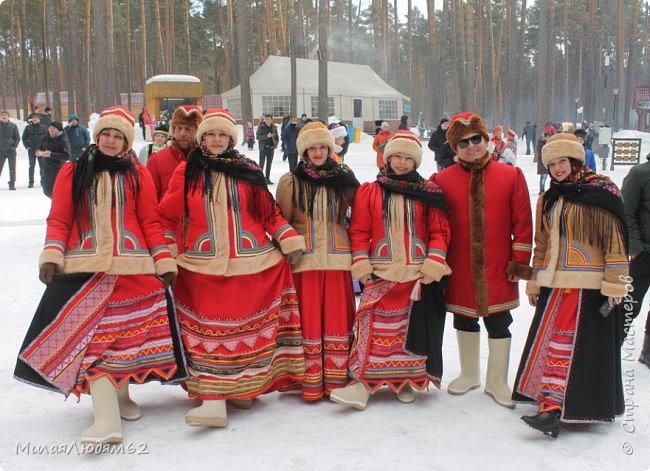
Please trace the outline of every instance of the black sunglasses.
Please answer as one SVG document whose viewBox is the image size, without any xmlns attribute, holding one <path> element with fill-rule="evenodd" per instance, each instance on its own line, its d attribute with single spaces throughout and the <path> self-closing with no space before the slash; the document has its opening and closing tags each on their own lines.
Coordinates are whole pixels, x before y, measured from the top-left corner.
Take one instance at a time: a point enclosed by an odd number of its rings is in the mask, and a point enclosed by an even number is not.
<svg viewBox="0 0 650 471">
<path fill-rule="evenodd" d="M 482 142 L 483 138 L 483 136 L 479 134 L 472 136 L 458 141 L 457 146 L 462 149 L 464 149 L 468 147 L 470 143 L 470 142 L 475 145 L 477 145 Z"/>
</svg>

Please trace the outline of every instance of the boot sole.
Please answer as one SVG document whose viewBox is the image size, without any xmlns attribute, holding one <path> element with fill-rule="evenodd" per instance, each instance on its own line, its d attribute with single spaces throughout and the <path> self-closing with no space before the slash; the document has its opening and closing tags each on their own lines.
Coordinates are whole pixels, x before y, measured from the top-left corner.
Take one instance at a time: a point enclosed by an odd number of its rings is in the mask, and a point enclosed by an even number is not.
<svg viewBox="0 0 650 471">
<path fill-rule="evenodd" d="M 88 437 L 90 436 L 82 437 L 79 440 L 81 444 L 110 444 L 121 443 L 123 439 L 123 435 L 120 433 L 112 432 L 100 437 Z"/>
<path fill-rule="evenodd" d="M 449 386 L 447 390 L 449 394 L 454 395 L 463 395 L 472 390 L 480 387 L 480 382 L 479 384 L 473 385 L 466 389 L 465 390 L 453 389 Z"/>
<path fill-rule="evenodd" d="M 141 418 L 142 415 L 141 412 L 136 413 L 138 414 L 130 414 L 132 415 L 123 414 L 121 413 L 120 415 L 123 420 L 130 421 L 135 421 Z"/>
<path fill-rule="evenodd" d="M 186 416 L 185 419 L 186 424 L 190 426 L 204 426 L 216 428 L 225 428 L 228 424 L 228 419 L 221 417 L 208 417 L 190 416 Z"/>
<path fill-rule="evenodd" d="M 491 391 L 485 390 L 485 394 L 489 396 L 498 404 L 506 408 L 513 409 L 515 408 L 515 403 L 511 401 L 505 402 L 501 400 L 498 399 Z"/>
<path fill-rule="evenodd" d="M 531 428 L 542 433 L 547 436 L 554 439 L 558 437 L 560 432 L 559 427 L 550 429 L 552 428 L 542 427 L 540 428 L 536 427 L 527 421 L 522 417 L 522 421 L 528 425 Z"/>
<path fill-rule="evenodd" d="M 366 404 L 365 403 L 361 403 L 357 401 L 351 401 L 342 399 L 337 397 L 330 394 L 330 400 L 340 405 L 347 406 L 351 407 L 357 410 L 364 410 L 366 406 Z"/>
<path fill-rule="evenodd" d="M 233 399 L 229 399 L 228 398 L 227 403 L 239 409 L 246 410 L 250 409 L 253 405 L 253 399 L 247 400 Z"/>
</svg>

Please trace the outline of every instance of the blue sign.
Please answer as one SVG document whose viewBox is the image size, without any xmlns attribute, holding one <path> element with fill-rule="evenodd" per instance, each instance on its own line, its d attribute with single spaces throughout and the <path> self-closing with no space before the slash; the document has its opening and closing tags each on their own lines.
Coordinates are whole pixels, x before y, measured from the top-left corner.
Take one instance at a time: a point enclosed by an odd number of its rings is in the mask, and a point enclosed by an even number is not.
<svg viewBox="0 0 650 471">
<path fill-rule="evenodd" d="M 403 103 L 403 112 L 405 113 L 409 113 L 411 111 L 411 107 L 410 103 Z"/>
</svg>

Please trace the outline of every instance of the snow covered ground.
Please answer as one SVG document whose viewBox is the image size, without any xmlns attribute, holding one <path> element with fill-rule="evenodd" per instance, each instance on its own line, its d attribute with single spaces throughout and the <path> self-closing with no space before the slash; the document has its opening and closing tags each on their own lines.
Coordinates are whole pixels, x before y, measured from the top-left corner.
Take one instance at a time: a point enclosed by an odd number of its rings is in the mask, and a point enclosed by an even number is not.
<svg viewBox="0 0 650 471">
<path fill-rule="evenodd" d="M 229 409 L 230 425 L 225 429 L 203 429 L 184 425 L 184 413 L 199 402 L 189 400 L 181 388 L 154 383 L 132 387 L 132 396 L 142 405 L 143 417 L 135 422 L 124 422 L 124 446 L 103 454 L 83 454 L 76 444 L 79 432 L 92 422 L 91 398 L 84 396 L 78 404 L 73 397 L 64 402 L 62 395 L 37 389 L 12 379 L 16 355 L 44 287 L 37 279 L 37 259 L 42 245 L 50 200 L 43 195 L 39 187 L 27 189 L 27 151 L 20 145 L 17 166 L 17 191 L 7 191 L 7 166 L 0 178 L 0 257 L 4 260 L 0 288 L 3 327 L 0 331 L 0 388 L 3 398 L 0 425 L 0 470 L 166 469 L 275 470 L 365 470 L 376 469 L 419 470 L 510 470 L 587 469 L 650 470 L 650 370 L 637 361 L 643 338 L 644 309 L 623 352 L 627 405 L 626 414 L 611 425 L 564 427 L 558 440 L 551 440 L 521 423 L 520 415 L 535 413 L 532 406 L 518 406 L 513 411 L 499 406 L 479 388 L 463 396 L 447 395 L 446 386 L 459 372 L 455 333 L 449 316 L 445 336 L 443 390 L 419 394 L 414 404 L 399 403 L 391 392 L 383 391 L 372 397 L 365 411 L 348 410 L 328 401 L 305 405 L 297 394 L 271 394 L 258 398 L 251 410 Z M 361 181 L 373 180 L 376 174 L 370 136 L 363 136 L 360 144 L 352 144 L 346 159 Z M 525 302 L 514 313 L 510 380 L 512 384 L 533 311 Z M 532 156 L 519 155 L 519 164 L 527 178 L 532 203 L 537 198 L 538 180 Z M 277 181 L 289 168 L 277 151 L 270 179 Z M 434 170 L 433 154 L 426 147 L 420 172 L 428 177 Z M 650 149 L 650 135 L 626 131 L 619 136 L 643 138 L 642 162 Z M 630 167 L 604 172 L 620 184 Z M 481 361 L 483 378 L 487 361 L 487 340 L 482 334 Z M 256 149 L 248 154 L 257 160 Z M 137 141 L 136 151 L 145 143 Z"/>
</svg>

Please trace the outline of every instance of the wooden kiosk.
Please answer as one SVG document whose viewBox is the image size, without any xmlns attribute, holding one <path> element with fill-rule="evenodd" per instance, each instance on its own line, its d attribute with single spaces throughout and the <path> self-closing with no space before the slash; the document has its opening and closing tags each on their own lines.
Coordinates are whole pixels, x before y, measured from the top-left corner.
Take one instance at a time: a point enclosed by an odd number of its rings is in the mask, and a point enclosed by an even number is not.
<svg viewBox="0 0 650 471">
<path fill-rule="evenodd" d="M 201 106 L 203 93 L 202 86 L 199 78 L 188 75 L 175 75 L 165 74 L 151 77 L 146 82 L 144 90 L 145 106 L 154 120 L 161 121 L 161 113 L 166 113 L 168 118 L 179 105 L 189 104 Z"/>
</svg>

